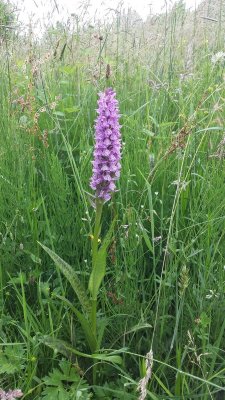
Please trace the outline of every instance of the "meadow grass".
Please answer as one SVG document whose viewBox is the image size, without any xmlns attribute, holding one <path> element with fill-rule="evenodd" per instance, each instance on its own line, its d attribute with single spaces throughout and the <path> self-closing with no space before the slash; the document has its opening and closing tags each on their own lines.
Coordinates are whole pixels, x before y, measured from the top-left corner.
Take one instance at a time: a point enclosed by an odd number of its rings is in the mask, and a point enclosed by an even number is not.
<svg viewBox="0 0 225 400">
<path fill-rule="evenodd" d="M 145 376 L 145 356 L 152 349 L 154 358 L 147 399 L 222 399 L 224 395 L 224 329 L 225 234 L 224 167 L 224 57 L 213 65 L 211 55 L 223 50 L 223 5 L 219 4 L 219 18 L 217 23 L 203 22 L 198 13 L 187 12 L 181 7 L 143 23 L 130 12 L 125 15 L 119 9 L 111 22 L 99 27 L 84 26 L 76 19 L 73 28 L 49 30 L 45 37 L 36 41 L 31 36 L 7 38 L 3 44 L 1 68 L 0 173 L 0 385 L 4 390 L 21 387 L 25 399 L 130 399 L 138 398 L 137 387 L 139 380 Z M 88 359 L 73 355 L 61 345 L 46 345 L 46 338 L 65 341 L 84 354 L 90 352 L 70 303 L 61 300 L 66 297 L 76 308 L 78 303 L 69 283 L 37 242 L 43 243 L 74 268 L 83 284 L 87 284 L 91 268 L 91 237 L 95 214 L 89 198 L 97 93 L 109 84 L 105 76 L 108 63 L 111 71 L 110 83 L 117 92 L 121 115 L 123 149 L 121 177 L 114 198 L 104 206 L 102 229 L 104 235 L 116 215 L 113 237 L 108 253 L 106 276 L 101 287 L 98 304 L 99 334 L 103 336 L 102 348 L 119 352 L 123 359 L 122 365 L 97 361 L 97 383 L 92 383 L 92 365 Z M 70 375 L 71 364 L 75 377 Z"/>
</svg>

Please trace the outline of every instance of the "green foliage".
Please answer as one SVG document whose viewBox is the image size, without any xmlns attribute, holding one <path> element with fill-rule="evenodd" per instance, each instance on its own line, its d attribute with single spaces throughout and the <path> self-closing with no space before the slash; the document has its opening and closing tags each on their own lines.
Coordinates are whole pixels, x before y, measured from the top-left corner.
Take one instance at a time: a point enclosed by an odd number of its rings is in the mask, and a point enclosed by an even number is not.
<svg viewBox="0 0 225 400">
<path fill-rule="evenodd" d="M 78 298 L 81 305 L 86 312 L 90 312 L 90 307 L 89 300 L 83 287 L 74 269 L 63 260 L 55 253 L 51 250 L 42 244 L 40 242 L 40 244 L 43 248 L 50 256 L 52 258 L 56 265 L 70 283 L 73 288 L 74 291 Z"/>
<path fill-rule="evenodd" d="M 10 344 L 0 348 L 0 374 L 5 374 L 9 375 L 17 373 L 22 371 L 25 367 L 26 361 L 25 354 L 25 350 L 23 346 L 19 345 L 10 345 Z"/>
<path fill-rule="evenodd" d="M 80 323 L 89 346 L 91 351 L 94 352 L 97 346 L 97 344 L 95 336 L 94 336 L 90 325 L 87 319 L 77 310 L 70 301 L 61 296 L 57 296 L 64 304 L 69 306 L 71 310 L 75 315 L 78 319 Z"/>
<path fill-rule="evenodd" d="M 121 365 L 122 364 L 122 360 L 120 356 L 115 353 L 123 352 L 123 349 L 119 351 L 113 352 L 105 352 L 100 353 L 86 354 L 74 348 L 68 343 L 62 340 L 49 337 L 44 337 L 43 339 L 43 343 L 51 348 L 56 352 L 60 353 L 69 359 L 75 359 L 75 355 L 78 356 L 90 359 L 117 364 Z"/>
<path fill-rule="evenodd" d="M 59 362 L 59 368 L 55 368 L 43 380 L 45 387 L 42 393 L 41 398 L 45 400 L 87 400 L 91 398 L 90 390 L 85 380 L 79 376 L 74 365 L 65 360 Z"/>
<path fill-rule="evenodd" d="M 107 250 L 110 244 L 112 237 L 113 231 L 115 224 L 116 220 L 114 219 L 109 229 L 105 238 L 104 239 L 102 244 L 98 250 L 94 260 L 94 263 L 92 271 L 90 276 L 89 283 L 89 290 L 91 294 L 94 301 L 97 301 L 97 297 L 99 290 L 101 284 L 106 272 L 106 264 Z"/>
<path fill-rule="evenodd" d="M 195 12 L 186 11 L 181 1 L 173 9 L 143 22 L 133 13 L 124 14 L 119 8 L 113 13 L 111 22 L 92 26 L 84 23 L 85 9 L 80 16 L 71 16 L 69 22 L 48 29 L 43 37 L 29 35 L 27 29 L 16 38 L 8 31 L 1 32 L 0 99 L 1 108 L 0 131 L 0 356 L 1 388 L 22 388 L 27 400 L 48 396 L 55 398 L 75 397 L 84 381 L 77 375 L 77 381 L 64 381 L 61 375 L 71 375 L 59 366 L 59 353 L 71 363 L 78 362 L 89 383 L 95 364 L 97 384 L 81 393 L 84 398 L 92 393 L 94 398 L 116 399 L 137 398 L 136 386 L 145 373 L 145 356 L 152 348 L 154 359 L 148 394 L 149 399 L 197 399 L 206 400 L 223 396 L 225 383 L 224 372 L 225 322 L 224 317 L 225 213 L 224 122 L 225 118 L 224 55 L 224 4 L 220 0 L 207 3 L 207 17 L 204 4 Z M 91 240 L 95 216 L 89 191 L 96 110 L 97 93 L 109 84 L 115 88 L 120 105 L 123 148 L 121 177 L 114 198 L 104 205 L 97 261 L 92 271 Z M 104 238 L 115 218 L 115 224 L 105 247 Z M 96 317 L 97 335 L 90 314 L 91 306 Z M 47 374 L 55 383 L 44 383 L 43 378 Z M 106 68 L 111 72 L 110 82 L 105 80 Z M 54 381 L 52 371 L 59 377 Z"/>
</svg>

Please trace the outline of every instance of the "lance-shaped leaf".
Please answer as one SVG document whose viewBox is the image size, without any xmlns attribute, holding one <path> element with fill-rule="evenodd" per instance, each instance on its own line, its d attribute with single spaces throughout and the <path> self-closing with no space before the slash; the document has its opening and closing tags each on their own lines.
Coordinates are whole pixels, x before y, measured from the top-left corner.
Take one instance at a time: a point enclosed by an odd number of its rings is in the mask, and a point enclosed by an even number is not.
<svg viewBox="0 0 225 400">
<path fill-rule="evenodd" d="M 68 343 L 62 340 L 53 338 L 48 336 L 44 336 L 42 340 L 45 345 L 46 345 L 55 351 L 56 351 L 62 354 L 73 362 L 75 362 L 76 357 L 74 356 L 79 356 L 91 359 L 96 359 L 100 361 L 110 362 L 112 363 L 121 365 L 122 364 L 122 360 L 121 356 L 118 355 L 118 350 L 117 352 L 105 353 L 100 353 L 88 354 L 81 352 L 76 349 L 75 349 Z"/>
<path fill-rule="evenodd" d="M 97 300 L 98 291 L 106 272 L 106 264 L 107 250 L 109 245 L 111 241 L 113 231 L 116 220 L 116 218 L 115 217 L 108 232 L 100 248 L 97 253 L 94 264 L 89 281 L 89 290 L 92 296 L 92 300 Z"/>
<path fill-rule="evenodd" d="M 42 247 L 49 255 L 69 282 L 71 285 L 79 300 L 81 305 L 86 312 L 89 313 L 90 311 L 90 303 L 85 290 L 73 268 L 63 260 L 54 252 L 39 242 L 38 242 Z"/>
<path fill-rule="evenodd" d="M 63 301 L 63 303 L 69 306 L 72 311 L 76 316 L 78 319 L 80 323 L 86 338 L 88 344 L 90 348 L 90 350 L 94 352 L 97 346 L 97 342 L 95 336 L 94 336 L 90 325 L 86 318 L 84 317 L 82 313 L 80 313 L 77 309 L 69 300 L 62 296 L 56 295 L 56 297 Z"/>
</svg>

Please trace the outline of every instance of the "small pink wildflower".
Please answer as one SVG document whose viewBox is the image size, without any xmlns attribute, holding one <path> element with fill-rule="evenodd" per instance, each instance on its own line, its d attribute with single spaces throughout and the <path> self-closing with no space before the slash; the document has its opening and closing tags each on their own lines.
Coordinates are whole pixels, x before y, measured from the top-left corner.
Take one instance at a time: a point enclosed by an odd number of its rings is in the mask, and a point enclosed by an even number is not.
<svg viewBox="0 0 225 400">
<path fill-rule="evenodd" d="M 14 400 L 23 396 L 23 394 L 21 390 L 20 389 L 10 390 L 7 392 L 1 389 L 0 390 L 0 400 Z"/>
</svg>

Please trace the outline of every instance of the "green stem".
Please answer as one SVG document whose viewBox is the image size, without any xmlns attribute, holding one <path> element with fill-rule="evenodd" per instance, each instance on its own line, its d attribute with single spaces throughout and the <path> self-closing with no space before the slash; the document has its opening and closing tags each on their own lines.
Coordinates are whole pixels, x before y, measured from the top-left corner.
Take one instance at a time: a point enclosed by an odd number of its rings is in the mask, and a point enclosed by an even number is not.
<svg viewBox="0 0 225 400">
<path fill-rule="evenodd" d="M 98 243 L 100 232 L 100 227 L 103 204 L 102 201 L 101 201 L 97 199 L 96 202 L 96 208 L 95 223 L 93 239 L 92 244 L 92 268 L 94 267 L 95 261 L 97 255 L 98 247 Z"/>
<path fill-rule="evenodd" d="M 93 239 L 92 244 L 92 269 L 94 268 L 96 260 L 98 249 L 98 244 L 101 227 L 100 225 L 101 223 L 101 217 L 102 213 L 103 203 L 102 201 L 97 199 L 96 202 L 96 208 L 95 223 Z M 96 324 L 97 304 L 97 300 L 92 298 L 91 322 L 94 336 L 96 337 Z"/>
<path fill-rule="evenodd" d="M 97 325 L 97 321 L 96 323 L 97 317 L 96 319 L 97 309 L 97 300 L 92 299 L 92 303 L 91 316 L 91 324 L 93 331 L 94 336 L 96 337 Z M 95 350 L 96 352 L 96 349 Z"/>
<path fill-rule="evenodd" d="M 102 201 L 97 199 L 96 202 L 96 207 L 95 224 L 93 237 L 92 246 L 92 269 L 94 268 L 96 260 L 98 249 L 98 244 L 101 227 L 101 217 L 102 213 L 103 203 Z M 97 299 L 92 299 L 92 303 L 91 314 L 90 316 L 93 333 L 95 337 L 97 343 Z M 96 384 L 96 376 L 97 370 L 95 364 L 93 367 L 93 384 Z M 96 347 L 95 352 L 97 349 Z"/>
</svg>

